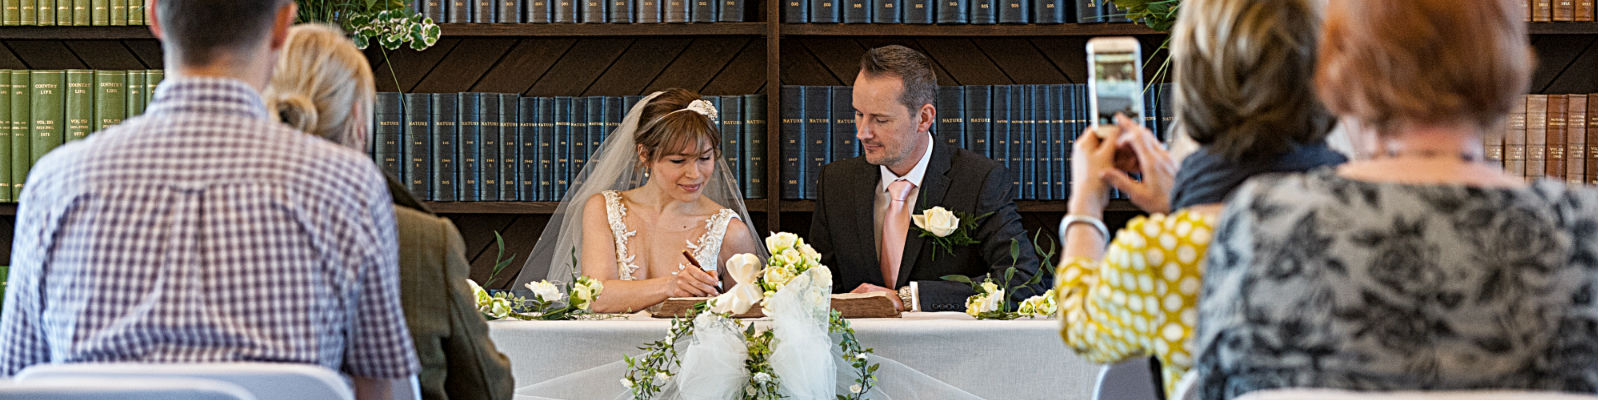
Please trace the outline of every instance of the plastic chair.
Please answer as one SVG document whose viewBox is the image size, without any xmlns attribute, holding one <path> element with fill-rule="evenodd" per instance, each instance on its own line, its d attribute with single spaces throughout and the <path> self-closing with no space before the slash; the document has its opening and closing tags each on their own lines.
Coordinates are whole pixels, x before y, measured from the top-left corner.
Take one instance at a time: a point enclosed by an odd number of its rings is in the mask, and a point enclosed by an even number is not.
<svg viewBox="0 0 1598 400">
<path fill-rule="evenodd" d="M 214 380 L 233 384 L 243 388 L 259 400 L 291 400 L 308 399 L 353 400 L 354 396 L 351 386 L 336 372 L 317 365 L 277 363 L 242 363 L 88 363 L 46 364 L 26 368 L 16 376 L 17 381 L 26 382 L 35 379 L 132 378 L 193 378 Z M 415 391 L 408 396 L 395 398 L 415 398 Z"/>
<path fill-rule="evenodd" d="M 254 396 L 240 386 L 215 380 L 190 378 L 131 378 L 127 379 L 81 378 L 42 378 L 23 381 L 0 381 L 0 400 L 240 400 L 256 400 Z"/>
<path fill-rule="evenodd" d="M 1093 398 L 1097 400 L 1154 400 L 1158 398 L 1153 385 L 1155 381 L 1151 373 L 1147 357 L 1138 357 L 1127 361 L 1102 367 L 1095 386 Z"/>
<path fill-rule="evenodd" d="M 1413 391 L 1391 392 L 1296 388 L 1294 389 L 1274 389 L 1251 392 L 1237 398 L 1237 400 L 1411 400 L 1491 400 L 1506 399 L 1529 400 L 1598 400 L 1598 396 L 1556 392 L 1540 391 L 1492 390 L 1452 391 Z"/>
</svg>

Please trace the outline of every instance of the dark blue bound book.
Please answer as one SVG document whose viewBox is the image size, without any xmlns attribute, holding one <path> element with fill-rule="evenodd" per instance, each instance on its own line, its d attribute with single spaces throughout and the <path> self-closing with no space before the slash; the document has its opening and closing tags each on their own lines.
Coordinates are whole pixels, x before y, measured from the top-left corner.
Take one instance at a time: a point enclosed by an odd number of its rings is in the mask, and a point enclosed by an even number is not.
<svg viewBox="0 0 1598 400">
<path fill-rule="evenodd" d="M 497 0 L 501 6 L 496 14 L 495 23 L 519 23 L 523 22 L 521 19 L 524 13 L 521 0 Z"/>
<path fill-rule="evenodd" d="M 809 23 L 810 19 L 808 5 L 809 0 L 781 0 L 784 23 Z"/>
<path fill-rule="evenodd" d="M 633 95 L 631 96 L 626 96 L 622 98 L 622 117 L 625 118 L 626 113 L 631 112 L 632 108 L 645 97 L 643 96 Z"/>
<path fill-rule="evenodd" d="M 936 14 L 938 24 L 965 24 L 969 22 L 968 0 L 937 0 L 938 8 Z"/>
<path fill-rule="evenodd" d="M 519 113 L 518 94 L 496 94 L 499 98 L 500 122 L 500 153 L 499 192 L 501 201 L 515 201 L 520 200 L 521 190 L 519 176 L 521 161 L 520 150 L 522 146 L 520 139 Z"/>
<path fill-rule="evenodd" d="M 742 139 L 743 113 L 742 96 L 734 95 L 730 96 L 719 96 L 720 100 L 718 108 L 719 122 L 718 133 L 721 139 L 720 149 L 725 169 L 718 168 L 719 172 L 734 182 L 738 183 L 740 188 L 746 185 L 742 178 L 743 159 Z"/>
<path fill-rule="evenodd" d="M 881 24 L 898 24 L 902 22 L 900 9 L 902 4 L 900 0 L 871 0 L 872 9 L 871 22 Z"/>
<path fill-rule="evenodd" d="M 607 6 L 610 0 L 580 0 L 582 23 L 604 23 L 608 22 L 608 15 Z"/>
<path fill-rule="evenodd" d="M 480 201 L 482 191 L 482 180 L 481 145 L 483 136 L 481 98 L 480 93 L 458 93 L 459 116 L 457 121 L 459 136 L 457 142 L 458 148 L 456 166 L 457 170 L 456 201 Z"/>
<path fill-rule="evenodd" d="M 525 11 L 524 21 L 527 23 L 551 23 L 553 14 L 552 0 L 526 0 L 527 4 Z"/>
<path fill-rule="evenodd" d="M 637 14 L 635 19 L 637 23 L 662 23 L 662 9 L 664 0 L 638 0 L 638 7 Z"/>
<path fill-rule="evenodd" d="M 537 201 L 557 201 L 561 199 L 555 196 L 555 165 L 557 161 L 555 148 L 558 143 L 554 113 L 556 101 L 552 98 L 546 97 L 536 98 L 534 115 L 535 133 L 535 139 L 537 143 L 537 163 L 536 170 L 533 175 L 536 180 L 537 192 Z"/>
<path fill-rule="evenodd" d="M 1072 84 L 1069 97 L 1073 102 L 1072 114 L 1071 119 L 1074 123 L 1075 127 L 1071 132 L 1069 144 L 1074 147 L 1074 142 L 1092 127 L 1088 97 L 1087 84 Z M 1072 178 L 1070 175 L 1073 171 L 1067 170 L 1066 182 L 1070 183 Z M 1068 164 L 1074 162 L 1068 154 Z"/>
<path fill-rule="evenodd" d="M 767 175 L 766 162 L 768 150 L 765 143 L 767 135 L 766 102 L 766 95 L 762 94 L 743 95 L 742 103 L 744 108 L 743 115 L 745 119 L 742 133 L 745 159 L 743 173 L 744 194 L 748 198 L 759 199 L 767 197 L 766 179 Z"/>
<path fill-rule="evenodd" d="M 402 151 L 406 163 L 403 167 L 403 179 L 412 195 L 419 199 L 427 199 L 431 197 L 432 176 L 431 171 L 432 125 L 431 121 L 432 111 L 432 96 L 428 94 L 409 93 L 404 95 L 406 120 L 403 133 L 405 147 Z"/>
<path fill-rule="evenodd" d="M 699 23 L 711 23 L 716 22 L 718 15 L 719 0 L 691 0 L 690 22 Z"/>
<path fill-rule="evenodd" d="M 436 23 L 441 23 L 448 22 L 446 19 L 446 3 L 442 2 L 445 0 L 418 0 L 420 6 L 419 13 L 431 19 Z"/>
<path fill-rule="evenodd" d="M 1067 14 L 1066 9 L 1070 4 L 1065 0 L 1032 0 L 1034 16 L 1034 23 L 1039 24 L 1062 24 L 1067 22 Z"/>
<path fill-rule="evenodd" d="M 573 97 L 560 96 L 553 98 L 554 133 L 552 139 L 553 143 L 553 156 L 549 175 L 552 188 L 548 197 L 549 201 L 560 201 L 564 198 L 571 155 L 571 139 L 573 135 L 572 109 L 575 102 Z"/>
<path fill-rule="evenodd" d="M 516 140 L 518 144 L 517 187 L 520 201 L 541 201 L 542 199 L 538 183 L 539 173 L 538 169 L 541 161 L 540 144 L 538 137 L 539 129 L 536 122 L 541 99 L 532 97 L 520 97 L 516 100 L 517 108 L 517 120 Z"/>
<path fill-rule="evenodd" d="M 1072 141 L 1074 124 L 1070 123 L 1072 110 L 1075 106 L 1071 98 L 1066 94 L 1070 92 L 1068 84 L 1050 85 L 1050 97 L 1055 105 L 1052 123 L 1055 127 L 1055 136 L 1051 138 L 1050 146 L 1051 152 L 1050 164 L 1055 167 L 1049 172 L 1052 184 L 1052 198 L 1063 200 L 1068 199 L 1069 180 L 1068 173 L 1070 165 L 1069 156 L 1074 142 Z"/>
<path fill-rule="evenodd" d="M 907 24 L 931 24 L 935 22 L 934 11 L 937 6 L 937 0 L 904 0 L 904 5 L 901 12 L 903 22 Z"/>
<path fill-rule="evenodd" d="M 991 108 L 992 124 L 991 133 L 989 137 L 989 157 L 1007 169 L 1014 170 L 1010 162 L 1009 152 L 1010 116 L 1009 112 L 1011 98 L 1009 85 L 995 85 L 991 87 L 992 93 Z"/>
<path fill-rule="evenodd" d="M 1008 146 L 1009 167 L 1014 187 L 1015 199 L 1021 199 L 1024 195 L 1024 177 L 1027 171 L 1027 167 L 1022 146 L 1027 129 L 1027 114 L 1028 106 L 1027 89 L 1025 85 L 1010 85 L 1010 101 L 1005 105 L 1010 116 L 1010 124 L 1007 142 Z"/>
<path fill-rule="evenodd" d="M 996 24 L 998 21 L 998 8 L 1000 7 L 999 0 L 968 0 L 970 3 L 970 11 L 969 24 Z"/>
<path fill-rule="evenodd" d="M 1053 151 L 1054 140 L 1058 135 L 1058 130 L 1054 120 L 1060 107 L 1052 93 L 1052 88 L 1056 85 L 1042 85 L 1034 92 L 1035 112 L 1038 118 L 1036 131 L 1035 162 L 1034 177 L 1037 186 L 1036 197 L 1041 200 L 1054 200 L 1052 175 L 1054 169 L 1058 167 L 1054 164 Z"/>
<path fill-rule="evenodd" d="M 581 10 L 582 8 L 578 2 L 583 0 L 550 0 L 553 5 L 553 15 L 552 22 L 557 23 L 577 23 L 581 21 Z"/>
<path fill-rule="evenodd" d="M 1132 22 L 1127 16 L 1126 11 L 1118 7 L 1113 3 L 1108 0 L 1100 0 L 1099 9 L 1102 14 L 1102 21 L 1108 23 L 1128 23 Z"/>
<path fill-rule="evenodd" d="M 472 0 L 476 2 L 472 14 L 472 22 L 486 24 L 496 22 L 497 0 Z"/>
<path fill-rule="evenodd" d="M 600 142 L 595 144 L 595 149 L 612 134 L 620 127 L 622 121 L 625 117 L 627 110 L 625 106 L 625 101 L 623 97 L 616 97 L 606 97 L 604 101 L 605 113 L 605 126 L 601 133 Z"/>
<path fill-rule="evenodd" d="M 934 136 L 945 143 L 958 148 L 966 148 L 965 135 L 965 104 L 964 95 L 965 91 L 963 86 L 942 86 L 938 88 L 935 106 L 937 123 L 934 129 Z"/>
<path fill-rule="evenodd" d="M 844 10 L 842 11 L 843 23 L 850 24 L 860 24 L 871 23 L 872 19 L 873 4 L 872 0 L 843 0 Z"/>
<path fill-rule="evenodd" d="M 403 177 L 404 155 L 403 157 L 404 129 L 407 121 L 404 113 L 403 94 L 395 92 L 378 92 L 374 104 L 373 155 L 383 172 L 397 179 Z"/>
<path fill-rule="evenodd" d="M 809 0 L 809 23 L 837 23 L 841 22 L 842 0 Z"/>
<path fill-rule="evenodd" d="M 1074 0 L 1076 11 L 1076 23 L 1100 23 L 1105 22 L 1099 6 L 1099 2 L 1103 1 L 1107 2 L 1109 0 Z"/>
<path fill-rule="evenodd" d="M 1158 136 L 1164 144 L 1171 144 L 1175 134 L 1174 116 L 1173 87 L 1170 83 L 1162 83 L 1157 86 L 1158 93 L 1157 99 L 1158 106 L 1156 114 L 1158 117 L 1160 130 Z M 1593 179 L 1598 177 L 1591 177 L 1588 179 Z"/>
<path fill-rule="evenodd" d="M 686 23 L 690 21 L 691 15 L 691 0 L 664 0 L 664 4 L 662 14 L 662 21 L 666 23 Z"/>
<path fill-rule="evenodd" d="M 745 9 L 744 5 L 746 0 L 720 0 L 720 5 L 718 9 L 718 15 L 717 22 L 744 22 Z"/>
<path fill-rule="evenodd" d="M 633 0 L 610 0 L 608 11 L 609 16 L 608 19 L 610 23 L 628 24 L 635 22 L 635 16 L 637 12 L 636 2 Z"/>
<path fill-rule="evenodd" d="M 804 199 L 814 199 L 816 174 L 825 165 L 831 162 L 831 119 L 829 113 L 831 106 L 831 88 L 824 86 L 807 86 L 802 89 L 805 115 L 805 146 L 804 153 L 809 161 L 801 170 L 801 193 Z"/>
<path fill-rule="evenodd" d="M 457 201 L 457 183 L 459 171 L 457 167 L 459 136 L 459 93 L 438 93 L 433 95 L 433 129 L 432 178 L 433 183 L 431 201 Z"/>
<path fill-rule="evenodd" d="M 999 12 L 999 22 L 1005 24 L 1025 24 L 1029 22 L 1029 16 L 1031 13 L 1031 4 L 1033 0 L 999 0 L 999 4 L 1001 8 Z"/>
<path fill-rule="evenodd" d="M 473 0 L 448 0 L 448 9 L 446 15 L 449 23 L 472 23 L 472 9 L 474 6 Z"/>
<path fill-rule="evenodd" d="M 576 179 L 586 165 L 586 160 L 589 153 L 588 139 L 589 133 L 588 97 L 573 97 L 570 111 L 570 132 L 568 140 L 569 151 L 567 160 L 567 168 L 562 179 L 566 182 L 565 187 L 567 191 L 576 184 Z"/>
<path fill-rule="evenodd" d="M 860 148 L 856 135 L 856 122 L 854 118 L 854 110 L 852 106 L 852 86 L 831 86 L 829 114 L 831 120 L 830 135 L 831 141 L 831 161 L 835 162 L 860 156 Z"/>
<path fill-rule="evenodd" d="M 593 159 L 592 155 L 598 150 L 606 131 L 606 96 L 591 96 L 586 99 L 587 125 L 586 140 L 582 159 L 586 167 L 588 160 Z M 581 172 L 581 168 L 572 172 Z"/>
<path fill-rule="evenodd" d="M 500 96 L 496 93 L 481 93 L 479 97 L 479 105 L 481 116 L 479 124 L 481 132 L 479 144 L 480 154 L 478 160 L 480 168 L 479 179 L 479 195 L 476 201 L 502 201 L 501 171 L 505 160 L 501 154 L 503 150 L 501 139 L 502 135 L 502 118 L 500 107 Z M 514 191 L 509 196 L 514 200 Z"/>
<path fill-rule="evenodd" d="M 992 101 L 992 92 L 993 86 L 985 85 L 965 86 L 966 123 L 965 132 L 967 149 L 985 157 L 993 158 L 989 141 L 992 135 L 993 124 Z"/>
<path fill-rule="evenodd" d="M 783 199 L 803 199 L 801 180 L 803 168 L 808 159 L 804 153 L 805 143 L 805 111 L 803 97 L 803 86 L 781 86 L 780 91 L 780 151 L 781 163 L 780 176 Z"/>
<path fill-rule="evenodd" d="M 1039 148 L 1038 143 L 1042 140 L 1046 144 L 1046 139 L 1039 139 L 1046 136 L 1046 117 L 1042 108 L 1045 104 L 1046 92 L 1043 85 L 1026 85 L 1027 93 L 1027 106 L 1025 110 L 1026 114 L 1021 146 L 1021 155 L 1025 164 L 1022 179 L 1026 186 L 1025 193 L 1026 197 L 1034 200 L 1042 198 L 1041 193 L 1042 186 L 1039 178 L 1042 167 L 1039 162 Z"/>
</svg>

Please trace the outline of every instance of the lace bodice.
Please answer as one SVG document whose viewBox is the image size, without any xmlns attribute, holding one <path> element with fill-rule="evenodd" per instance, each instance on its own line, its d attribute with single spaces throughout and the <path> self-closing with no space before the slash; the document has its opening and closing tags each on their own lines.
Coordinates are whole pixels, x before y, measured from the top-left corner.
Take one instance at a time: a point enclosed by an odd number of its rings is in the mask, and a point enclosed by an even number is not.
<svg viewBox="0 0 1598 400">
<path fill-rule="evenodd" d="M 640 266 L 634 263 L 636 256 L 627 247 L 628 241 L 638 233 L 627 227 L 624 221 L 627 210 L 618 191 L 611 190 L 602 192 L 605 200 L 607 221 L 615 243 L 618 276 L 623 280 L 638 280 L 636 273 Z M 732 209 L 723 208 L 705 220 L 706 231 L 695 241 L 686 241 L 686 246 L 693 254 L 695 258 L 705 269 L 713 271 L 718 270 L 719 254 L 728 223 L 737 215 Z"/>
</svg>

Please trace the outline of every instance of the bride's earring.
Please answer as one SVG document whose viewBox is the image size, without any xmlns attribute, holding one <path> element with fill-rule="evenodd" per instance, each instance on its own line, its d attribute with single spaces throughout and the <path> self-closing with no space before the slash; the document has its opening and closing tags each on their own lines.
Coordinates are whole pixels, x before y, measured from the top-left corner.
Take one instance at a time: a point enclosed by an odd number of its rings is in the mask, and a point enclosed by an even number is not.
<svg viewBox="0 0 1598 400">
<path fill-rule="evenodd" d="M 643 171 L 643 177 L 647 180 L 650 176 L 650 169 L 649 167 L 645 167 Z"/>
</svg>

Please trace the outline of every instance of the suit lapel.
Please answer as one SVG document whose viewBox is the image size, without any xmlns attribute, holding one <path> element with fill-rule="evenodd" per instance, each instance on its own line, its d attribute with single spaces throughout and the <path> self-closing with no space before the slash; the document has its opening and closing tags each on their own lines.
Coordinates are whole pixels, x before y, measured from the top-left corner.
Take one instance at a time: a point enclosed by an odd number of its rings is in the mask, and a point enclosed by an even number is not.
<svg viewBox="0 0 1598 400">
<path fill-rule="evenodd" d="M 861 266 L 865 270 L 866 282 L 884 282 L 878 257 L 878 245 L 875 239 L 874 225 L 875 197 L 880 175 L 877 166 L 862 162 L 865 167 L 848 176 L 858 176 L 863 178 L 850 180 L 852 185 L 846 192 L 849 198 L 845 221 L 850 221 L 865 228 L 852 230 L 858 235 L 851 240 L 864 244 L 855 248 L 863 249 L 863 255 L 859 259 L 866 260 Z M 852 290 L 855 288 L 842 288 L 846 290 Z"/>
<path fill-rule="evenodd" d="M 929 149 L 932 153 L 922 183 L 921 189 L 917 197 L 917 204 L 912 210 L 912 215 L 923 213 L 924 209 L 941 205 L 949 186 L 949 180 L 946 174 L 950 168 L 950 149 L 934 140 Z M 915 267 L 920 254 L 931 250 L 925 239 L 916 232 L 913 221 L 907 236 L 898 276 L 895 282 L 902 285 L 908 282 L 910 274 Z"/>
</svg>

